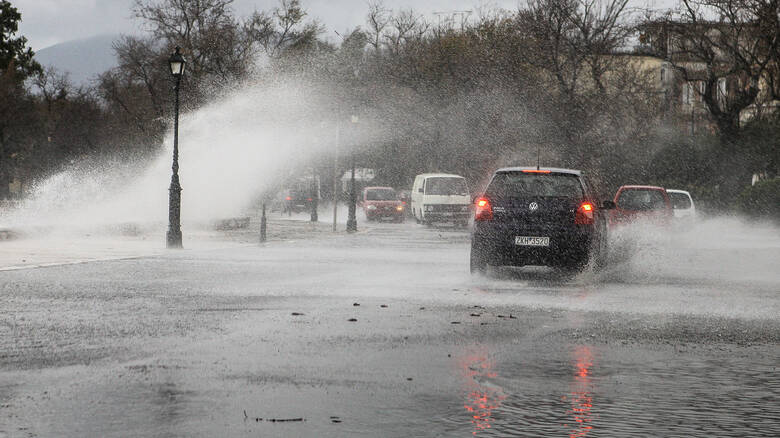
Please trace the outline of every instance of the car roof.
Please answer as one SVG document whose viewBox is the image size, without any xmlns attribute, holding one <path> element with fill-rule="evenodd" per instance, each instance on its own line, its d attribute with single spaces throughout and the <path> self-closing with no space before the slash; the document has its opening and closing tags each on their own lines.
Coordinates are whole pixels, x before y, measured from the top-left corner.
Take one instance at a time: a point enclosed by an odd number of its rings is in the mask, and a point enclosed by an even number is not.
<svg viewBox="0 0 780 438">
<path fill-rule="evenodd" d="M 423 173 L 425 174 L 420 174 L 416 176 L 425 178 L 432 177 L 450 177 L 465 178 L 460 175 L 443 173 Z"/>
<path fill-rule="evenodd" d="M 547 167 L 507 167 L 505 168 L 500 168 L 495 171 L 495 173 L 506 172 L 511 172 L 526 171 L 530 170 L 534 171 L 538 170 L 549 171 L 552 173 L 556 173 L 571 174 L 581 176 L 583 171 L 572 169 L 561 168 Z"/>
<path fill-rule="evenodd" d="M 690 193 L 688 191 L 677 189 L 666 189 L 667 193 L 675 193 L 684 194 L 690 197 Z"/>
<path fill-rule="evenodd" d="M 663 187 L 646 185 L 624 185 L 619 188 L 619 190 L 629 189 L 636 190 L 655 190 L 666 191 Z"/>
<path fill-rule="evenodd" d="M 376 189 L 383 190 L 395 190 L 394 188 L 387 186 L 368 186 L 370 187 L 365 187 L 364 190 L 378 190 Z"/>
</svg>

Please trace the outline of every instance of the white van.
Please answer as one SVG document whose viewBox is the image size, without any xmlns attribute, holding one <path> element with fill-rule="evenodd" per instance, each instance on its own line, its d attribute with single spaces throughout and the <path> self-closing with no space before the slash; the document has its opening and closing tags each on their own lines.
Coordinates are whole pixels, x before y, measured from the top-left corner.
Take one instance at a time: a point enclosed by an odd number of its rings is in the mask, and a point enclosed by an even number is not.
<svg viewBox="0 0 780 438">
<path fill-rule="evenodd" d="M 670 198 L 672 204 L 674 217 L 678 220 L 694 221 L 696 217 L 696 210 L 695 205 L 689 192 L 688 191 L 672 189 L 667 189 L 666 191 Z"/>
<path fill-rule="evenodd" d="M 414 217 L 418 223 L 429 224 L 435 222 L 453 222 L 458 225 L 467 226 L 470 216 L 471 199 L 466 180 L 461 176 L 452 174 L 430 173 L 416 176 L 412 189 L 411 198 L 411 206 Z"/>
</svg>

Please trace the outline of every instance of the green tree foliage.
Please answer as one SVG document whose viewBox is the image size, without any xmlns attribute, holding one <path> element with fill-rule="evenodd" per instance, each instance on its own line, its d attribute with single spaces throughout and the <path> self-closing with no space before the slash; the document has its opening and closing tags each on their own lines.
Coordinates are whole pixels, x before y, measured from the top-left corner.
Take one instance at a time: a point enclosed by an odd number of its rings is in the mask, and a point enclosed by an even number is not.
<svg viewBox="0 0 780 438">
<path fill-rule="evenodd" d="M 31 75 L 41 72 L 41 67 L 33 58 L 33 51 L 29 48 L 25 48 L 27 39 L 22 36 L 16 37 L 21 14 L 6 0 L 0 0 L 0 199 L 9 196 L 9 184 L 16 169 L 23 159 L 23 151 L 29 141 L 28 131 L 32 126 L 34 117 L 30 108 L 32 100 L 24 87 L 23 81 Z"/>
<path fill-rule="evenodd" d="M 21 19 L 21 15 L 16 8 L 14 8 L 8 0 L 0 0 L 0 70 L 4 71 L 11 67 L 17 72 L 20 81 L 34 74 L 42 71 L 41 66 L 33 59 L 34 53 L 31 48 L 26 48 L 27 39 L 23 36 L 15 37 L 18 30 L 18 24 Z"/>
</svg>

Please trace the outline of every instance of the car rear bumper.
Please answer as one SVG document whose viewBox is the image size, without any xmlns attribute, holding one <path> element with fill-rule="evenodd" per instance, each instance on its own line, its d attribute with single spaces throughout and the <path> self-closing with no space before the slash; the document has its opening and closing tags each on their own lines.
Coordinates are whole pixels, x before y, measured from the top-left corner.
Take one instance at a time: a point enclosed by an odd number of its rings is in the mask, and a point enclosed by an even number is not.
<svg viewBox="0 0 780 438">
<path fill-rule="evenodd" d="M 378 210 L 364 210 L 367 218 L 371 219 L 384 218 L 403 218 L 405 213 L 403 209 L 399 211 L 394 209 L 392 210 L 382 210 L 376 209 Z"/>
<path fill-rule="evenodd" d="M 515 266 L 534 265 L 557 266 L 561 267 L 583 265 L 588 262 L 593 244 L 594 235 L 593 226 L 582 225 L 561 229 L 530 228 L 526 229 L 516 227 L 476 222 L 472 236 L 472 246 L 482 257 L 487 264 L 498 266 Z M 545 247 L 529 246 L 521 246 L 516 244 L 514 239 L 518 236 L 541 237 L 549 237 L 549 246 Z"/>
<path fill-rule="evenodd" d="M 464 212 L 424 212 L 424 219 L 429 222 L 465 222 L 469 220 L 471 216 L 471 212 L 468 211 Z"/>
</svg>

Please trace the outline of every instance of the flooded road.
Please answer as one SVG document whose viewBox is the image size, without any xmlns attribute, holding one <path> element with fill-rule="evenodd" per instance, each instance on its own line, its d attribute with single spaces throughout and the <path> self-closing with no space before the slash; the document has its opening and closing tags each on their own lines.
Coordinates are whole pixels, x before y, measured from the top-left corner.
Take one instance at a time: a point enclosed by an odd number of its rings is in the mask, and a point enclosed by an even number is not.
<svg viewBox="0 0 780 438">
<path fill-rule="evenodd" d="M 401 436 L 780 436 L 780 275 L 775 268 L 780 257 L 780 237 L 774 229 L 751 229 L 729 221 L 708 223 L 664 241 L 637 239 L 630 252 L 616 252 L 612 266 L 603 274 L 586 273 L 570 279 L 545 269 L 500 270 L 485 278 L 468 275 L 468 232 L 459 229 L 427 228 L 413 224 L 362 224 L 357 235 L 332 235 L 312 227 L 260 247 L 233 239 L 230 246 L 169 252 L 158 250 L 131 258 L 0 272 L 0 437 L 97 436 Z"/>
</svg>

